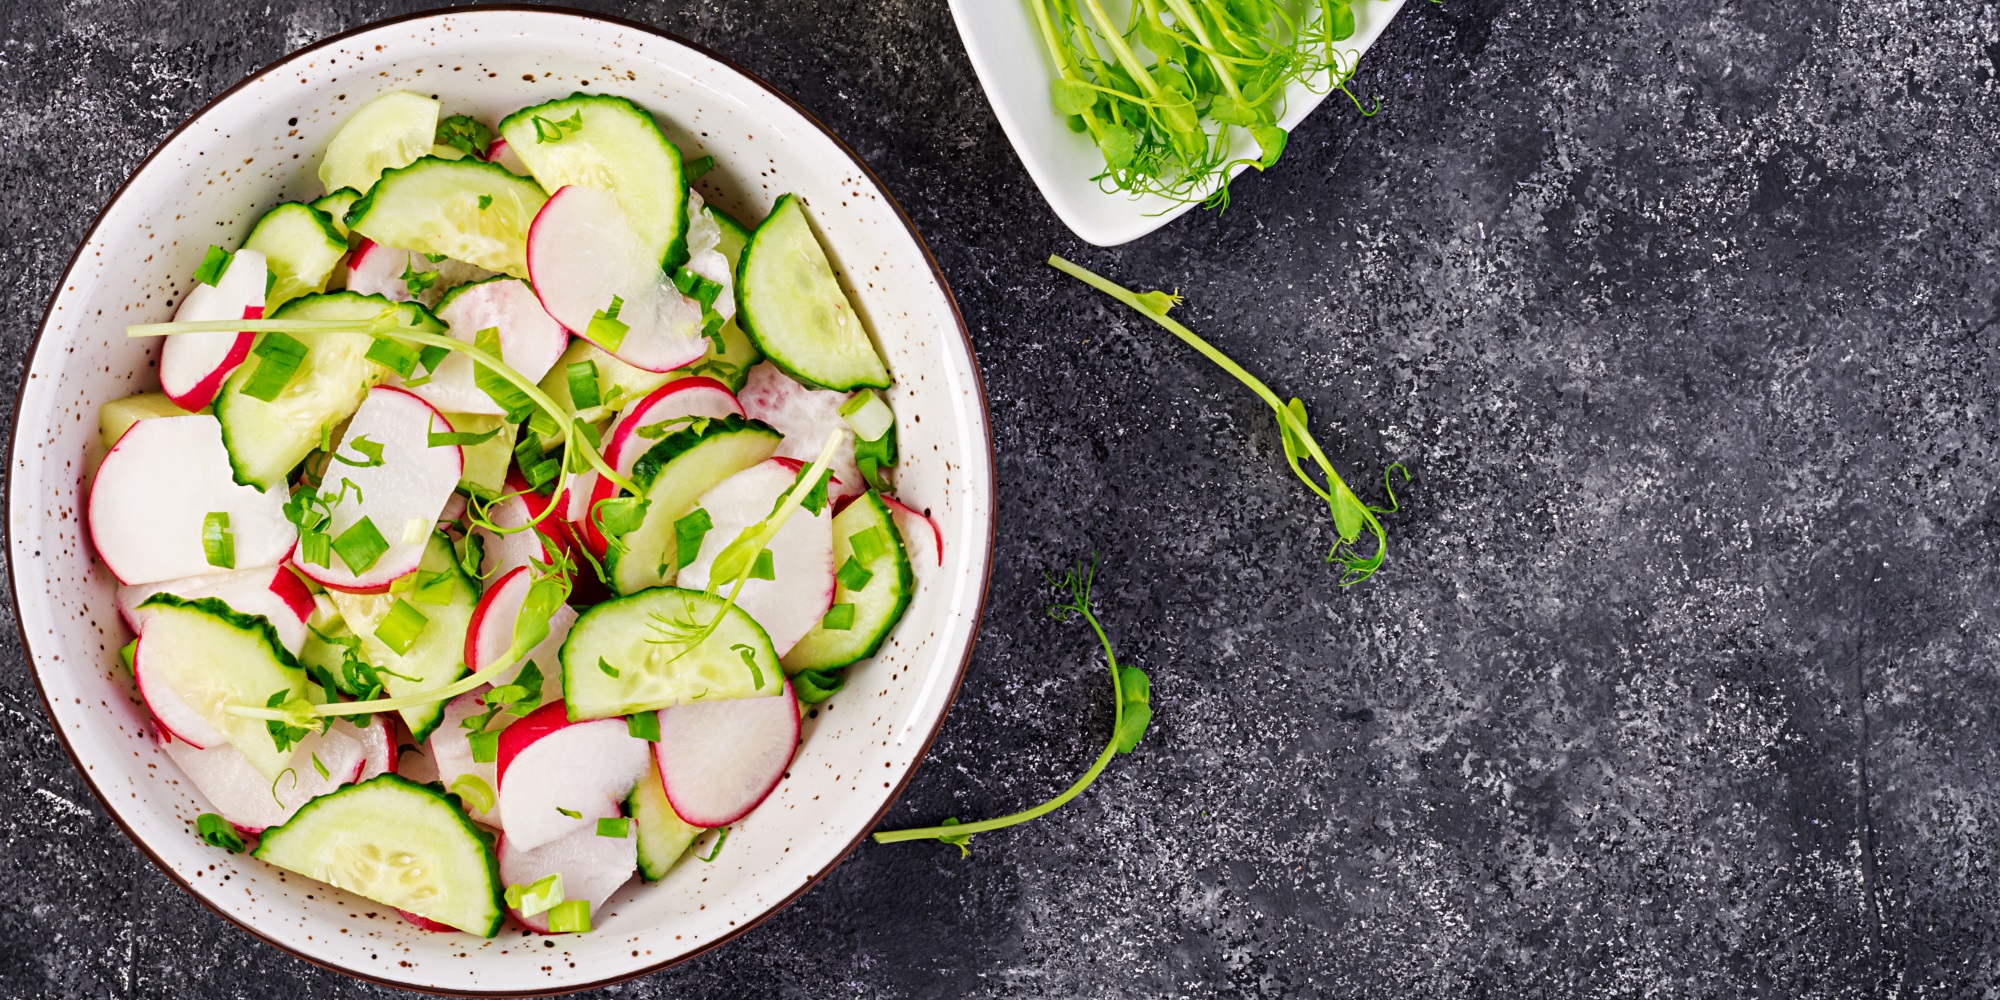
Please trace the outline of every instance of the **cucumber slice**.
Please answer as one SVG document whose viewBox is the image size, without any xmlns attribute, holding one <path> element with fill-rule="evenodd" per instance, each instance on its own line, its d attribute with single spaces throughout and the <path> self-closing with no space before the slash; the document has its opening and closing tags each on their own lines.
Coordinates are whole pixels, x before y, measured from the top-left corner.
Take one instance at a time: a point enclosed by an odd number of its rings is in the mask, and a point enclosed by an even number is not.
<svg viewBox="0 0 2000 1000">
<path fill-rule="evenodd" d="M 361 197 L 360 193 L 352 188 L 343 188 L 307 203 L 313 208 L 325 213 L 335 230 L 345 239 L 349 233 L 345 221 L 345 216 L 355 202 Z"/>
<path fill-rule="evenodd" d="M 661 587 L 600 603 L 580 614 L 562 648 L 563 688 L 569 719 L 579 721 L 621 716 L 704 700 L 722 700 L 777 695 L 783 691 L 785 676 L 765 631 L 750 615 L 721 598 L 679 588 Z M 696 646 L 665 642 L 679 628 L 707 626 L 720 611 L 723 621 Z"/>
<path fill-rule="evenodd" d="M 572 339 L 567 349 L 539 383 L 539 388 L 561 407 L 567 415 L 580 418 L 589 423 L 596 423 L 619 412 L 621 408 L 675 379 L 689 373 L 687 369 L 665 373 L 654 373 L 628 364 L 581 337 Z M 568 365 L 589 360 L 595 365 L 601 401 L 599 406 L 578 410 L 571 395 L 568 380 Z M 555 442 L 547 442 L 552 450 Z"/>
<path fill-rule="evenodd" d="M 287 202 L 279 205 L 265 214 L 253 228 L 241 249 L 261 251 L 275 280 L 266 296 L 265 314 L 272 314 L 285 303 L 304 295 L 324 292 L 331 276 L 348 249 L 344 232 L 335 228 L 332 219 L 321 210 L 299 202 Z"/>
<path fill-rule="evenodd" d="M 472 159 L 448 160 L 429 156 L 385 172 L 379 182 L 349 210 L 346 221 L 350 230 L 385 246 L 447 257 L 524 279 L 528 278 L 524 243 L 534 218 L 548 198 L 540 186 L 495 164 Z"/>
<path fill-rule="evenodd" d="M 497 861 L 487 838 L 443 794 L 390 772 L 308 802 L 289 822 L 264 832 L 253 857 L 377 902 L 481 937 L 494 937 L 503 923 L 505 909 Z"/>
<path fill-rule="evenodd" d="M 140 605 L 146 612 L 146 632 L 134 657 L 143 687 L 163 686 L 234 746 L 257 771 L 273 781 L 289 766 L 290 752 L 279 752 L 264 720 L 231 715 L 224 709 L 230 704 L 264 706 L 273 695 L 282 693 L 284 701 L 307 694 L 307 676 L 281 642 L 274 628 L 263 617 L 240 614 L 216 597 L 186 600 L 162 591 Z"/>
<path fill-rule="evenodd" d="M 653 761 L 626 801 L 626 810 L 637 832 L 637 863 L 641 877 L 648 882 L 658 882 L 706 829 L 688 824 L 672 808 L 658 769 L 657 762 Z"/>
<path fill-rule="evenodd" d="M 861 589 L 853 590 L 836 580 L 834 606 L 852 605 L 852 618 L 847 629 L 827 629 L 824 620 L 796 644 L 782 659 L 787 672 L 844 667 L 874 654 L 909 606 L 914 588 L 914 573 L 892 513 L 875 490 L 856 498 L 833 519 L 834 566 L 843 566 L 852 556 L 872 574 Z M 855 556 L 854 538 L 874 532 L 876 557 L 862 561 Z"/>
<path fill-rule="evenodd" d="M 388 370 L 365 357 L 374 340 L 363 333 L 292 334 L 309 348 L 302 364 L 276 399 L 268 402 L 242 394 L 241 390 L 264 360 L 256 356 L 235 370 L 214 404 L 237 482 L 267 490 L 284 483 L 288 474 L 320 443 L 322 427 L 330 428 L 349 418 Z M 419 304 L 393 304 L 381 297 L 339 292 L 304 296 L 285 305 L 272 318 L 371 321 L 393 305 L 405 326 L 427 332 L 443 334 L 446 328 Z"/>
<path fill-rule="evenodd" d="M 763 423 L 732 415 L 671 433 L 649 448 L 635 463 L 630 477 L 643 491 L 649 503 L 639 528 L 614 540 L 605 558 L 606 573 L 618 593 L 627 594 L 672 582 L 678 571 L 674 522 L 691 511 L 700 496 L 718 483 L 773 456 L 783 436 Z"/>
<path fill-rule="evenodd" d="M 733 315 L 720 329 L 721 349 L 712 342 L 703 358 L 688 370 L 693 374 L 711 377 L 723 383 L 733 392 L 740 392 L 752 367 L 765 357 Z M 744 249 L 748 244 L 752 232 L 725 213 L 708 206 L 704 209 L 720 228 L 721 236 L 717 249 L 727 261 L 733 273 L 738 266 Z"/>
<path fill-rule="evenodd" d="M 450 540 L 440 532 L 433 532 L 415 577 L 415 588 L 401 593 L 355 594 L 327 592 L 351 632 L 361 637 L 360 654 L 373 665 L 385 671 L 384 686 L 390 697 L 402 697 L 445 686 L 468 672 L 463 660 L 465 638 L 480 596 L 476 583 L 460 569 Z M 403 654 L 396 653 L 374 634 L 399 600 L 407 601 L 428 619 L 412 645 Z M 399 713 L 417 743 L 422 743 L 441 720 L 446 702 L 441 701 L 403 710 Z M 443 603 L 428 603 L 424 598 L 443 599 Z M 425 590 L 427 582 L 436 589 Z"/>
<path fill-rule="evenodd" d="M 456 432 L 480 434 L 499 428 L 499 433 L 476 445 L 461 446 L 463 462 L 460 488 L 470 494 L 489 501 L 498 499 L 504 489 L 506 474 L 512 458 L 512 448 L 516 438 L 516 425 L 506 424 L 502 416 L 454 413 L 444 415 Z"/>
<path fill-rule="evenodd" d="M 652 248 L 665 269 L 671 270 L 686 261 L 687 187 L 679 151 L 665 136 L 650 113 L 623 97 L 577 93 L 569 97 L 523 109 L 500 121 L 499 132 L 545 190 L 553 192 L 566 185 L 592 187 L 612 193 L 626 213 L 628 225 Z M 560 124 L 580 120 L 580 128 Z"/>
<path fill-rule="evenodd" d="M 189 415 L 188 411 L 182 409 L 163 393 L 143 393 L 106 402 L 99 409 L 100 439 L 106 448 L 110 449 L 131 426 L 141 420 L 162 417 Z"/>
<path fill-rule="evenodd" d="M 841 391 L 865 387 L 888 388 L 891 378 L 855 310 L 839 283 L 798 198 L 786 193 L 754 233 L 737 267 L 738 320 L 760 349 L 777 367 L 809 386 Z"/>
<path fill-rule="evenodd" d="M 429 152 L 434 142 L 441 105 L 437 100 L 406 91 L 393 91 L 374 98 L 347 118 L 329 144 L 318 175 L 329 193 L 348 187 L 365 195 L 384 171 L 408 165 Z"/>
</svg>

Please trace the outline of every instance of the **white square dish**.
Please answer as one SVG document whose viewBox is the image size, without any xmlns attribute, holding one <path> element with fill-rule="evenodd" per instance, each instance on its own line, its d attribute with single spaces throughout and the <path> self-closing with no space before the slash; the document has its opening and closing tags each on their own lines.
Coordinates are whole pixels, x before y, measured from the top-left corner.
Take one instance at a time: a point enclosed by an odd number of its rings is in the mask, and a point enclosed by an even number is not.
<svg viewBox="0 0 2000 1000">
<path fill-rule="evenodd" d="M 995 115 L 1034 182 L 1058 217 L 1083 240 L 1099 246 L 1117 246 L 1153 232 L 1192 208 L 1199 200 L 1179 203 L 1156 195 L 1134 196 L 1104 189 L 1093 179 L 1104 170 L 1104 159 L 1090 137 L 1072 131 L 1051 104 L 1050 87 L 1056 69 L 1042 42 L 1026 0 L 950 0 L 955 24 Z M 1356 32 L 1338 46 L 1360 59 L 1402 7 L 1404 0 L 1355 0 Z M 1280 126 L 1290 131 L 1332 93 L 1327 74 L 1322 74 L 1310 87 L 1297 82 L 1287 89 Z M 1243 129 L 1233 129 L 1232 159 L 1257 156 L 1256 147 Z M 1111 0 L 1104 5 L 1115 21 L 1128 17 L 1130 2 Z M 1247 167 L 1239 162 L 1229 173 L 1233 177 Z"/>
<path fill-rule="evenodd" d="M 991 561 L 994 499 L 988 414 L 969 338 L 941 274 L 899 208 L 855 155 L 789 99 L 710 52 L 641 25 L 576 12 L 514 7 L 433 12 L 386 21 L 327 39 L 279 61 L 226 92 L 169 136 L 109 201 L 60 280 L 22 378 L 9 457 L 6 541 L 16 616 L 53 729 L 104 809 L 159 868 L 211 909 L 285 952 L 376 983 L 477 997 L 543 995 L 627 980 L 717 946 L 777 911 L 827 874 L 875 825 L 907 781 L 943 721 L 972 650 Z M 812 713 L 786 780 L 734 830 L 715 864 L 684 862 L 656 885 L 627 884 L 588 934 L 540 937 L 510 925 L 495 939 L 420 930 L 383 906 L 201 843 L 191 822 L 206 806 L 153 740 L 150 720 L 116 654 L 129 637 L 112 600 L 116 581 L 92 553 L 80 515 L 99 444 L 96 411 L 105 401 L 152 388 L 160 344 L 126 337 L 127 324 L 168 319 L 209 243 L 240 241 L 261 212 L 282 200 L 316 196 L 318 156 L 344 114 L 380 92 L 401 87 L 437 96 L 448 111 L 487 119 L 579 89 L 624 95 L 655 112 L 687 156 L 715 155 L 719 166 L 698 185 L 710 202 L 746 220 L 758 219 L 787 191 L 801 195 L 890 367 L 904 461 L 897 469 L 903 499 L 930 511 L 942 530 L 943 565 L 920 569 L 911 609 L 876 657 L 851 669 L 845 689 Z"/>
</svg>

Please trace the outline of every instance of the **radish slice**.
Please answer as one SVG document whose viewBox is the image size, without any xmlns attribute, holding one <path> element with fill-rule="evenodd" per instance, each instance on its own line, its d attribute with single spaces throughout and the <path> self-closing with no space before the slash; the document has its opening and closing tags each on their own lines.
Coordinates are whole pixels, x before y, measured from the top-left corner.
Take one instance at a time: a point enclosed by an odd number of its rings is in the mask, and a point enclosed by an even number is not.
<svg viewBox="0 0 2000 1000">
<path fill-rule="evenodd" d="M 766 547 L 772 557 L 773 579 L 748 579 L 736 603 L 765 629 L 780 657 L 818 624 L 832 604 L 835 586 L 831 507 L 828 503 L 816 516 L 802 507 L 791 515 Z M 743 530 L 766 517 L 797 478 L 797 468 L 780 459 L 772 459 L 730 477 L 703 494 L 695 506 L 708 512 L 712 525 L 693 561 L 680 569 L 676 585 L 696 591 L 708 588 L 713 561 Z M 724 583 L 719 593 L 728 595 L 730 584 Z"/>
<path fill-rule="evenodd" d="M 511 148 L 504 138 L 496 137 L 486 150 L 484 157 L 488 162 L 497 162 L 510 171 L 521 176 L 531 176 L 531 171 Z"/>
<path fill-rule="evenodd" d="M 660 740 L 654 749 L 662 781 L 675 813 L 689 824 L 704 827 L 726 826 L 743 818 L 768 796 L 781 780 L 798 745 L 800 725 L 799 708 L 789 677 L 780 696 L 697 702 L 659 710 Z"/>
<path fill-rule="evenodd" d="M 499 273 L 457 260 L 432 261 L 422 254 L 391 247 L 363 239 L 350 256 L 346 289 L 365 295 L 380 295 L 394 302 L 416 301 L 428 307 L 433 305 L 449 290 L 460 285 L 491 277 Z M 437 271 L 439 277 L 417 292 L 412 294 L 410 274 L 422 275 Z"/>
<path fill-rule="evenodd" d="M 335 540 L 366 517 L 390 547 L 373 562 L 357 569 L 349 566 L 337 552 L 330 557 L 331 567 L 298 561 L 300 571 L 330 589 L 361 593 L 385 591 L 393 580 L 416 570 L 438 517 L 455 490 L 462 472 L 462 451 L 457 445 L 429 446 L 429 433 L 451 433 L 451 425 L 426 402 L 402 388 L 375 386 L 347 426 L 326 473 L 322 494 L 334 496 L 349 482 L 354 486 L 333 507 L 331 519 L 325 529 Z M 379 465 L 347 465 L 341 459 L 364 460 L 365 456 L 354 444 L 364 439 L 381 448 Z"/>
<path fill-rule="evenodd" d="M 458 932 L 458 928 L 437 922 L 407 911 L 400 910 L 396 911 L 404 920 L 422 930 L 436 932 Z"/>
<path fill-rule="evenodd" d="M 467 501 L 465 495 L 454 493 L 440 513 L 438 519 L 439 526 L 443 527 L 458 521 L 467 510 Z"/>
<path fill-rule="evenodd" d="M 436 767 L 436 779 L 448 788 L 461 776 L 470 775 L 485 783 L 488 788 L 498 788 L 497 761 L 478 762 L 473 759 L 469 739 L 471 732 L 462 725 L 466 719 L 486 712 L 482 690 L 463 695 L 447 704 L 440 724 L 433 732 L 427 744 L 427 750 Z M 562 680 L 557 653 L 576 615 L 564 605 L 552 621 L 550 638 L 523 660 L 523 665 L 530 660 L 546 666 L 542 674 L 541 697 L 535 708 L 562 702 Z M 491 811 L 479 811 L 467 802 L 468 813 L 477 821 L 496 828 L 505 828 L 498 801 Z M 502 732 L 522 718 L 509 710 L 496 713 L 484 724 L 484 731 Z M 516 668 L 496 675 L 493 686 L 510 683 L 517 679 L 520 669 Z"/>
<path fill-rule="evenodd" d="M 604 904 L 634 875 L 637 863 L 637 840 L 629 824 L 626 837 L 604 837 L 591 827 L 531 849 L 522 847 L 511 832 L 503 838 L 497 857 L 502 884 L 527 886 L 551 874 L 560 874 L 564 900 L 588 900 L 593 926 L 602 920 Z M 547 911 L 530 916 L 511 911 L 516 919 L 534 931 L 547 934 L 549 915 Z"/>
<path fill-rule="evenodd" d="M 534 529 L 498 533 L 476 525 L 473 532 L 481 538 L 482 548 L 481 580 L 494 581 L 498 576 L 527 565 L 531 561 L 547 564 L 551 561 L 546 547 L 552 544 L 557 552 L 571 554 L 575 542 L 555 514 L 534 523 Z M 487 507 L 486 518 L 502 528 L 519 528 L 529 524 L 535 514 L 546 508 L 548 498 L 528 489 L 518 473 L 510 472 L 505 482 L 504 498 Z"/>
<path fill-rule="evenodd" d="M 289 820 L 308 801 L 357 780 L 367 760 L 361 731 L 341 720 L 324 734 L 314 732 L 305 738 L 289 760 L 289 770 L 274 783 L 259 773 L 237 749 L 224 743 L 203 750 L 177 739 L 166 743 L 163 748 L 222 817 L 245 832 L 256 833 Z"/>
<path fill-rule="evenodd" d="M 284 561 L 296 542 L 296 530 L 284 516 L 285 492 L 264 493 L 235 481 L 217 419 L 201 414 L 143 420 L 131 426 L 107 455 L 94 478 L 88 509 L 89 528 L 100 558 L 121 582 L 130 585 L 172 580 L 215 572 L 203 546 L 204 522 L 211 511 L 227 514 L 236 569 L 271 566 Z"/>
<path fill-rule="evenodd" d="M 570 723 L 563 704 L 552 702 L 507 728 L 500 736 L 496 765 L 499 807 L 508 824 L 508 837 L 520 849 L 531 850 L 581 830 L 592 830 L 596 819 L 619 815 L 619 806 L 644 773 L 649 743 L 631 736 L 623 718 Z"/>
<path fill-rule="evenodd" d="M 882 500 L 890 510 L 903 536 L 913 566 L 932 564 L 943 566 L 943 544 L 942 533 L 935 521 L 892 497 L 883 496 Z"/>
<path fill-rule="evenodd" d="M 217 598 L 239 613 L 260 616 L 272 624 L 285 648 L 296 656 L 307 638 L 306 623 L 314 612 L 313 595 L 294 572 L 282 565 L 235 572 L 192 577 L 179 580 L 120 588 L 115 598 L 122 617 L 134 632 L 143 634 L 146 614 L 140 607 L 148 598 L 163 592 L 186 599 Z"/>
<path fill-rule="evenodd" d="M 719 251 L 722 234 L 720 226 L 705 209 L 705 201 L 698 192 L 690 190 L 687 209 L 688 217 L 686 241 L 689 258 L 685 266 L 689 270 L 719 285 L 721 289 L 711 308 L 726 321 L 735 317 L 736 311 L 734 270 L 730 259 Z"/>
<path fill-rule="evenodd" d="M 364 762 L 356 781 L 361 781 L 396 770 L 398 753 L 394 727 L 389 723 L 387 715 L 379 714 L 371 717 L 371 724 L 355 729 L 364 751 Z M 335 722 L 335 729 L 348 724 L 344 720 Z"/>
<path fill-rule="evenodd" d="M 784 435 L 776 455 L 810 462 L 816 459 L 832 429 L 847 431 L 847 425 L 839 410 L 849 394 L 808 388 L 788 377 L 767 361 L 751 367 L 738 397 L 746 415 L 774 427 Z M 850 431 L 836 452 L 831 468 L 838 484 L 829 490 L 835 500 L 862 494 L 868 489 L 854 457 L 852 435 Z"/>
<path fill-rule="evenodd" d="M 577 614 L 565 604 L 557 605 L 548 622 L 549 634 L 513 664 L 498 663 L 514 641 L 523 604 L 533 583 L 533 575 L 527 567 L 510 571 L 489 585 L 476 608 L 465 638 L 464 662 L 476 672 L 494 672 L 494 685 L 510 683 L 520 664 L 539 657 L 553 666 L 561 643 Z"/>
<path fill-rule="evenodd" d="M 437 313 L 448 324 L 451 337 L 471 345 L 478 331 L 496 329 L 503 361 L 531 381 L 539 381 L 568 347 L 569 333 L 544 311 L 527 282 L 503 276 L 462 287 Z M 499 415 L 506 411 L 475 383 L 475 366 L 468 356 L 455 352 L 446 357 L 424 382 L 408 388 L 444 412 Z"/>
<path fill-rule="evenodd" d="M 226 378 L 248 355 L 256 334 L 247 331 L 182 334 L 166 338 L 162 351 L 159 372 L 162 391 L 177 405 L 189 411 L 201 410 L 210 404 Z M 264 254 L 254 250 L 240 250 L 233 256 L 215 285 L 197 284 L 183 301 L 174 318 L 177 322 L 262 318 L 268 270 Z"/>
<path fill-rule="evenodd" d="M 169 684 L 158 682 L 147 668 L 143 636 L 135 648 L 133 669 L 138 690 L 155 720 L 168 735 L 197 749 L 224 747 L 228 745 L 225 737 L 213 727 L 204 714 L 188 705 Z"/>
<path fill-rule="evenodd" d="M 708 343 L 701 334 L 702 308 L 679 292 L 642 240 L 627 224 L 625 213 L 612 194 L 571 184 L 555 192 L 537 214 L 527 238 L 527 261 L 534 288 L 547 312 L 571 331 L 590 340 L 593 316 L 620 300 L 617 319 L 627 330 L 616 344 L 592 340 L 620 360 L 650 372 L 665 372 L 693 363 L 704 355 Z"/>
<path fill-rule="evenodd" d="M 745 414 L 742 406 L 724 384 L 706 377 L 688 377 L 674 380 L 629 405 L 619 416 L 605 440 L 604 455 L 607 464 L 629 478 L 635 463 L 660 438 L 640 436 L 638 430 L 682 417 L 720 417 Z M 568 520 L 581 526 L 582 539 L 600 560 L 609 545 L 599 529 L 588 519 L 588 511 L 599 501 L 614 498 L 618 489 L 591 470 L 576 477 Z"/>
</svg>

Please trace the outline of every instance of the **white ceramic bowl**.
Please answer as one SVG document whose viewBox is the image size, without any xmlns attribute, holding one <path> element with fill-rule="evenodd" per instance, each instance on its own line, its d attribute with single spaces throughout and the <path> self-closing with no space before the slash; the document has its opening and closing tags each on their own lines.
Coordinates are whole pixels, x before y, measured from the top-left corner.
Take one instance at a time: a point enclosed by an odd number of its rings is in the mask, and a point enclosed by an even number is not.
<svg viewBox="0 0 2000 1000">
<path fill-rule="evenodd" d="M 111 815 L 159 867 L 210 907 L 276 947 L 371 981 L 435 991 L 496 996 L 561 992 L 633 977 L 718 945 L 795 899 L 855 847 L 905 785 L 943 719 L 968 660 L 985 590 L 992 545 L 992 458 L 983 393 L 966 332 L 942 277 L 897 205 L 853 154 L 787 98 L 707 51 L 635 24 L 543 8 L 479 8 L 401 18 L 328 39 L 289 57 L 233 88 L 169 137 L 114 197 L 78 251 L 48 311 L 21 387 L 9 464 L 7 539 L 16 611 L 51 720 L 78 768 Z M 810 719 L 791 776 L 733 833 L 716 863 L 684 862 L 661 885 L 632 884 L 610 903 L 590 934 L 534 938 L 511 926 L 494 940 L 417 930 L 387 908 L 199 843 L 190 823 L 205 807 L 153 744 L 143 709 L 115 656 L 128 636 L 113 607 L 114 581 L 85 543 L 80 519 L 88 472 L 100 456 L 95 413 L 102 401 L 155 387 L 156 342 L 127 339 L 126 324 L 167 319 L 209 243 L 238 241 L 263 210 L 283 199 L 314 196 L 317 156 L 343 112 L 392 87 L 440 95 L 446 109 L 496 119 L 507 110 L 581 89 L 628 95 L 661 115 L 688 156 L 713 153 L 721 166 L 699 185 L 713 203 L 744 218 L 760 218 L 782 192 L 801 192 L 897 378 L 890 396 L 902 427 L 901 495 L 934 513 L 944 532 L 945 566 L 921 571 L 915 604 L 879 656 L 851 671 L 847 687 Z"/>
<path fill-rule="evenodd" d="M 1149 234 L 1194 207 L 1196 202 L 1179 203 L 1154 195 L 1136 197 L 1103 189 L 1092 179 L 1104 170 L 1104 160 L 1089 136 L 1073 132 L 1051 104 L 1050 87 L 1056 68 L 1040 36 L 1028 0 L 949 0 L 956 26 L 996 117 L 1037 187 L 1061 220 L 1081 238 L 1098 246 L 1116 246 Z M 1401 8 L 1405 0 L 1353 0 L 1356 33 L 1338 46 L 1359 60 Z M 1281 127 L 1291 130 L 1329 96 L 1329 81 L 1324 73 L 1313 84 L 1321 94 L 1299 82 L 1287 89 Z M 1233 129 L 1232 159 L 1255 158 L 1257 151 L 1243 129 Z M 1130 0 L 1102 0 L 1114 22 L 1124 24 L 1130 10 Z M 1238 163 L 1231 177 L 1247 168 Z"/>
</svg>

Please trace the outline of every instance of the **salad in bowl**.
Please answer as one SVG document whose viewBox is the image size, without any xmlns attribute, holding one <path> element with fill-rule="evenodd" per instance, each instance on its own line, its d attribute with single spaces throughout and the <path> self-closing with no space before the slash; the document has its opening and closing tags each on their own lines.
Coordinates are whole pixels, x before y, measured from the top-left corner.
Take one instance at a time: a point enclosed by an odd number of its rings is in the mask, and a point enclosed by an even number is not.
<svg viewBox="0 0 2000 1000">
<path fill-rule="evenodd" d="M 485 121 L 411 90 L 388 90 L 345 115 L 324 145 L 320 197 L 270 205 L 239 245 L 208 247 L 171 321 L 130 326 L 131 337 L 158 338 L 157 389 L 103 402 L 97 416 L 105 451 L 82 511 L 95 554 L 117 579 L 117 610 L 136 637 L 120 651 L 162 747 L 209 807 L 194 823 L 202 840 L 394 909 L 419 928 L 491 938 L 510 922 L 544 935 L 598 930 L 606 901 L 632 881 L 659 881 L 713 830 L 712 850 L 784 780 L 800 744 L 802 712 L 833 697 L 905 617 L 919 576 L 943 564 L 943 535 L 918 502 L 897 492 L 898 417 L 883 395 L 895 379 L 840 281 L 803 200 L 784 194 L 763 219 L 739 220 L 712 206 L 691 186 L 715 161 L 685 158 L 646 108 L 616 93 L 581 91 Z"/>
</svg>

